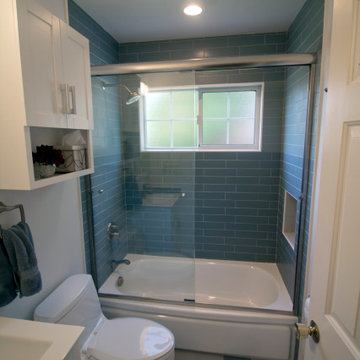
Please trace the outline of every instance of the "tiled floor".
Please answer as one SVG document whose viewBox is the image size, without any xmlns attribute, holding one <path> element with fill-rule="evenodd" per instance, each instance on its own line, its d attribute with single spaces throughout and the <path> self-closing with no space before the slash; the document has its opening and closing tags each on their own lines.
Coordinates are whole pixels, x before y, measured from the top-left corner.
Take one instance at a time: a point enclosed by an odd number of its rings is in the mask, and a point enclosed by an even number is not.
<svg viewBox="0 0 360 360">
<path fill-rule="evenodd" d="M 234 357 L 218 355 L 214 354 L 206 353 L 195 352 L 182 350 L 176 350 L 175 353 L 175 360 L 251 360 L 247 358 Z"/>
<path fill-rule="evenodd" d="M 223 360 L 223 356 L 214 354 L 196 352 L 181 350 L 176 350 L 175 353 L 175 359 L 178 360 Z"/>
</svg>

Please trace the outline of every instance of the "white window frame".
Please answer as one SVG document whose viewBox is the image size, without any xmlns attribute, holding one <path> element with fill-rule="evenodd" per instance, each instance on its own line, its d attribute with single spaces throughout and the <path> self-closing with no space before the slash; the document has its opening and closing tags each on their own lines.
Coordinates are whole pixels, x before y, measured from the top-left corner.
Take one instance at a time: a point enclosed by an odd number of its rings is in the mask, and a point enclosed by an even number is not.
<svg viewBox="0 0 360 360">
<path fill-rule="evenodd" d="M 184 90 L 196 90 L 198 93 L 198 105 L 197 126 L 198 145 L 194 147 L 168 147 L 160 147 L 158 148 L 145 146 L 146 132 L 145 107 L 146 103 L 144 97 L 141 97 L 139 104 L 139 116 L 140 138 L 140 151 L 145 152 L 182 151 L 195 152 L 204 152 L 209 151 L 224 152 L 228 151 L 247 152 L 260 152 L 262 145 L 263 112 L 264 86 L 264 82 L 258 82 L 256 83 L 241 83 L 200 85 L 194 86 L 178 86 L 155 88 L 149 89 L 149 92 L 154 91 L 154 92 Z M 254 144 L 229 144 L 213 145 L 203 144 L 202 137 L 202 98 L 204 93 L 224 91 L 225 92 L 235 91 L 239 92 L 242 88 L 245 91 L 256 91 L 256 97 L 255 119 L 254 130 Z M 171 146 L 172 146 L 172 138 L 171 140 Z"/>
</svg>

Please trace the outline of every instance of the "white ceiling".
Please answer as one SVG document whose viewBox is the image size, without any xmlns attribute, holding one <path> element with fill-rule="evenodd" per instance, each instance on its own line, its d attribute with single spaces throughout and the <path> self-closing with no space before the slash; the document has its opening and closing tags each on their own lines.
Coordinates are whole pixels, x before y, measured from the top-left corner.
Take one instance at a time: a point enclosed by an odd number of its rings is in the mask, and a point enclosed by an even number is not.
<svg viewBox="0 0 360 360">
<path fill-rule="evenodd" d="M 96 21 L 120 43 L 203 37 L 287 31 L 290 25 L 306 0 L 196 0 L 192 1 L 184 0 L 75 0 L 76 3 Z M 196 17 L 190 17 L 183 14 L 183 8 L 190 3 L 196 3 L 203 7 L 203 13 Z"/>
</svg>

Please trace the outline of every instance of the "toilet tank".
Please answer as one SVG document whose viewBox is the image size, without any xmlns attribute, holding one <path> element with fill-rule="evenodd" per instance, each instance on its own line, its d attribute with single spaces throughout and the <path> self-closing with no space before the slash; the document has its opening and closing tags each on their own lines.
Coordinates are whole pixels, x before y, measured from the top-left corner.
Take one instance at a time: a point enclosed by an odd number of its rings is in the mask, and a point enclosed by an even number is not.
<svg viewBox="0 0 360 360">
<path fill-rule="evenodd" d="M 97 293 L 91 276 L 86 274 L 77 274 L 68 278 L 61 284 L 41 303 L 37 306 L 34 312 L 34 320 L 39 321 L 72 325 L 76 325 L 85 327 L 82 337 L 86 338 L 98 323 L 103 316 L 100 305 Z"/>
</svg>

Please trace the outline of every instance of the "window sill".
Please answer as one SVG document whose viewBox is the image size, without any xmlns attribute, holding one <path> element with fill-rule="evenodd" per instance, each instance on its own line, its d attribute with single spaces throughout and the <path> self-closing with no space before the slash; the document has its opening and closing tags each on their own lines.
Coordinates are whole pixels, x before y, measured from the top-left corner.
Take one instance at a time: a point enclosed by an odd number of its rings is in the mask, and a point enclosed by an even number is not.
<svg viewBox="0 0 360 360">
<path fill-rule="evenodd" d="M 184 148 L 168 149 L 170 148 L 164 149 L 159 148 L 149 149 L 141 149 L 141 152 L 260 152 L 263 150 L 256 148 L 257 149 L 252 149 L 226 148 L 228 149 L 223 148 L 219 149 L 220 148 L 205 148 L 201 147 L 203 148 Z"/>
</svg>

